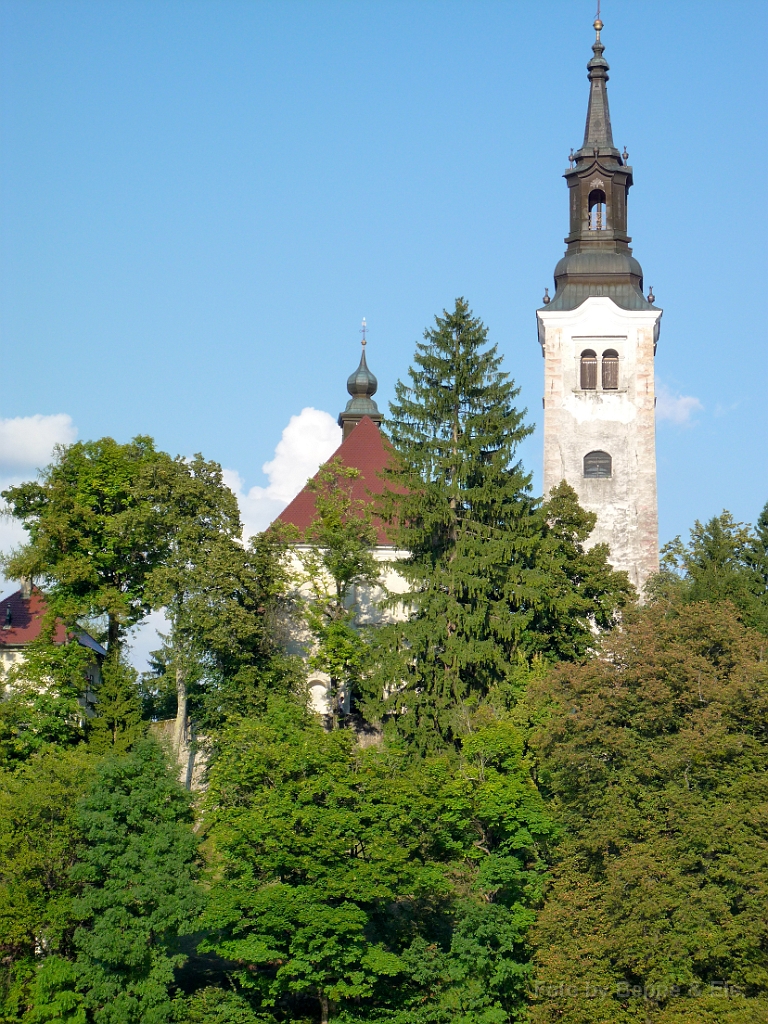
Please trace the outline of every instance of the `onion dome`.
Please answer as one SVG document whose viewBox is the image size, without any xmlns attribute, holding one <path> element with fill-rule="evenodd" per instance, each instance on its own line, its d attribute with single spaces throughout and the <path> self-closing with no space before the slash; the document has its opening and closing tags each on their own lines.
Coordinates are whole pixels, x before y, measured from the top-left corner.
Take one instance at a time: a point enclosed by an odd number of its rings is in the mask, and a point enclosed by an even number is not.
<svg viewBox="0 0 768 1024">
<path fill-rule="evenodd" d="M 347 381 L 347 390 L 351 397 L 344 411 L 339 415 L 338 422 L 343 429 L 344 440 L 365 415 L 370 417 L 377 425 L 381 424 L 383 418 L 372 396 L 376 393 L 378 386 L 377 379 L 368 367 L 366 357 L 366 339 L 367 327 L 364 319 L 361 332 L 363 336 L 360 362 L 357 368 L 349 377 Z"/>
</svg>

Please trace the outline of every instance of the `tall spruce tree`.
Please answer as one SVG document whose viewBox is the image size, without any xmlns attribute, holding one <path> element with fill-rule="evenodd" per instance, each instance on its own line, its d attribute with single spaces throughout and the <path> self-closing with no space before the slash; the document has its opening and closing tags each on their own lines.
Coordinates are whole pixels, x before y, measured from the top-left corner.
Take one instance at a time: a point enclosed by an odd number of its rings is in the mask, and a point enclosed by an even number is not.
<svg viewBox="0 0 768 1024">
<path fill-rule="evenodd" d="M 371 706 L 384 689 L 399 726 L 422 750 L 456 739 L 464 704 L 483 698 L 493 687 L 508 684 L 521 662 L 537 654 L 563 657 L 563 632 L 576 639 L 590 635 L 595 611 L 614 610 L 630 589 L 624 577 L 611 573 L 604 548 L 589 562 L 580 546 L 592 524 L 577 521 L 575 494 L 565 523 L 559 509 L 543 507 L 531 496 L 531 480 L 517 456 L 518 446 L 533 431 L 514 403 L 520 391 L 502 368 L 496 346 L 488 346 L 486 328 L 461 297 L 452 312 L 444 311 L 417 347 L 409 383 L 399 382 L 387 425 L 395 452 L 379 511 L 398 546 L 411 554 L 396 565 L 410 585 L 408 621 L 383 628 L 375 639 L 377 666 L 370 679 Z M 596 583 L 595 594 L 570 572 L 556 572 L 575 553 L 582 559 L 584 571 Z M 562 594 L 562 580 L 592 596 L 575 607 Z M 583 644 L 576 643 L 570 656 L 581 655 Z"/>
</svg>

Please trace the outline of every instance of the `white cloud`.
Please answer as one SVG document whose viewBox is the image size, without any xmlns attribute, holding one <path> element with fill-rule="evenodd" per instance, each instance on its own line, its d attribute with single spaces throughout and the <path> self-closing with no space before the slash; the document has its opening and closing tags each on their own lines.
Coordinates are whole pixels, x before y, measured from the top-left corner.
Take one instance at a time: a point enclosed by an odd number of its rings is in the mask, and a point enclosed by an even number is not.
<svg viewBox="0 0 768 1024">
<path fill-rule="evenodd" d="M 71 444 L 77 436 L 77 430 L 68 414 L 37 415 L 0 419 L 0 491 L 19 484 L 34 477 L 36 471 L 49 463 L 55 444 Z M 6 554 L 26 541 L 27 535 L 20 523 L 0 513 L 0 551 Z M 18 588 L 18 583 L 6 580 L 0 575 L 0 599 Z"/>
<path fill-rule="evenodd" d="M 34 469 L 41 468 L 49 462 L 55 444 L 71 444 L 75 439 L 78 432 L 69 415 L 61 413 L 52 415 L 37 414 L 32 416 L 0 419 L 0 473 L 23 469 Z"/>
<path fill-rule="evenodd" d="M 266 487 L 255 486 L 246 492 L 242 478 L 235 470 L 224 470 L 224 480 L 237 496 L 247 537 L 265 529 L 302 488 L 306 482 L 333 453 L 341 443 L 341 431 L 332 415 L 308 406 L 297 415 L 292 416 L 275 449 L 274 458 L 263 465 L 262 469 L 270 481 Z"/>
<path fill-rule="evenodd" d="M 703 406 L 700 400 L 693 396 L 677 395 L 671 392 L 665 385 L 661 385 L 656 392 L 656 417 L 658 421 L 666 420 L 679 425 L 690 425 L 692 416 L 695 412 L 703 410 Z"/>
<path fill-rule="evenodd" d="M 20 523 L 0 514 L 0 552 L 7 554 L 27 540 L 27 535 Z M 0 574 L 0 600 L 19 589 L 19 582 L 8 580 Z M 21 480 L 0 480 L 0 489 L 5 489 Z"/>
</svg>

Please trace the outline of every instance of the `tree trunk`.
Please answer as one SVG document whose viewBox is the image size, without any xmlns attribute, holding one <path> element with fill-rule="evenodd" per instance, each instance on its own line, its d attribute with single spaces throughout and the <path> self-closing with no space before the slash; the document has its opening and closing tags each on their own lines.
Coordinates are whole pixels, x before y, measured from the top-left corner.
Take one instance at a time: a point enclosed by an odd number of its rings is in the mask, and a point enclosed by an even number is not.
<svg viewBox="0 0 768 1024">
<path fill-rule="evenodd" d="M 118 620 L 113 616 L 109 614 L 108 619 L 107 648 L 110 654 L 115 654 L 119 651 L 120 639 L 120 632 Z"/>
<path fill-rule="evenodd" d="M 321 1011 L 321 1017 L 320 1024 L 328 1024 L 329 1020 L 329 1002 L 328 997 L 322 993 L 319 996 Z"/>
<path fill-rule="evenodd" d="M 188 717 L 187 694 L 186 682 L 183 669 L 178 663 L 176 669 L 177 713 L 174 729 L 173 746 L 175 754 L 178 755 L 187 733 Z"/>
</svg>

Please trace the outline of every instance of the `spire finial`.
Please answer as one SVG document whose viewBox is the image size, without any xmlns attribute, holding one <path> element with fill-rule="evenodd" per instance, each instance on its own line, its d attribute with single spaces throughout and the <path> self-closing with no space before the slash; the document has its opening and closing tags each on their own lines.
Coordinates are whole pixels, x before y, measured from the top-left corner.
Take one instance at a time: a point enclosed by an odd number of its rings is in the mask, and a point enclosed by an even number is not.
<svg viewBox="0 0 768 1024">
<path fill-rule="evenodd" d="M 373 397 L 378 388 L 378 383 L 374 374 L 369 370 L 366 357 L 367 329 L 366 319 L 363 318 L 360 330 L 362 337 L 362 347 L 359 364 L 355 372 L 350 375 L 347 381 L 347 391 L 351 397 L 338 420 L 339 425 L 343 427 L 343 434 L 344 440 L 360 420 L 367 416 L 377 424 L 381 424 L 382 416 Z"/>
<path fill-rule="evenodd" d="M 603 27 L 603 23 L 600 16 L 600 0 L 598 0 L 597 5 L 597 9 L 596 18 L 593 24 L 593 26 L 596 32 L 596 42 L 600 43 L 600 33 Z"/>
</svg>

